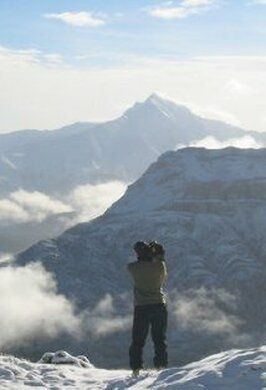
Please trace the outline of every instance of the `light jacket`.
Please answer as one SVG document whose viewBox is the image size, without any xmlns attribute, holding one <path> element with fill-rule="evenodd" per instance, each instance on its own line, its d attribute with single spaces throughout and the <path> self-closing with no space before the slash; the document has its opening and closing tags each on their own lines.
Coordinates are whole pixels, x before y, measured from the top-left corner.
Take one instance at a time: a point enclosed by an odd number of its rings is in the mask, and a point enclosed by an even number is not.
<svg viewBox="0 0 266 390">
<path fill-rule="evenodd" d="M 166 304 L 166 298 L 165 294 L 163 290 L 163 285 L 165 281 L 167 275 L 167 271 L 165 262 L 158 259 L 154 259 L 153 261 L 138 261 L 128 264 L 128 269 L 133 279 L 134 285 L 134 306 L 145 305 L 162 303 Z"/>
</svg>

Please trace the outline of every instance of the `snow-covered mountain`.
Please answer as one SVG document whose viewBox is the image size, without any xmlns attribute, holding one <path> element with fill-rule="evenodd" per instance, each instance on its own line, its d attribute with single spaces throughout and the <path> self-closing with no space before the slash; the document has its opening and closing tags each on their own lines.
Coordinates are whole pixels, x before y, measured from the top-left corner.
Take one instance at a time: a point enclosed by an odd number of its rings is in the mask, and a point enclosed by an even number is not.
<svg viewBox="0 0 266 390">
<path fill-rule="evenodd" d="M 52 131 L 46 131 L 26 130 L 0 135 L 0 252 L 14 254 L 34 244 L 38 240 L 53 237 L 53 231 L 57 235 L 64 231 L 71 224 L 62 224 L 62 214 L 55 215 L 50 221 L 46 220 L 41 223 L 24 223 L 13 215 L 8 223 L 9 237 L 5 236 L 7 229 L 1 214 L 10 214 L 15 207 L 16 211 L 19 206 L 10 200 L 15 192 L 22 190 L 28 192 L 29 200 L 33 192 L 38 191 L 46 195 L 64 202 L 77 187 L 90 184 L 109 183 L 118 180 L 124 183 L 135 181 L 151 163 L 155 161 L 161 153 L 175 149 L 177 145 L 183 145 L 209 138 L 208 142 L 225 142 L 229 144 L 238 139 L 244 145 L 251 142 L 256 145 L 266 145 L 266 135 L 253 132 L 248 132 L 221 122 L 201 118 L 185 107 L 171 102 L 154 94 L 142 103 L 137 103 L 116 120 L 100 124 L 94 123 L 77 123 Z"/>
<path fill-rule="evenodd" d="M 78 123 L 53 131 L 39 131 L 29 130 L 0 135 L 0 195 L 6 194 L 19 188 L 30 191 L 37 190 L 48 194 L 57 193 L 64 193 L 82 184 L 103 182 L 118 179 L 127 182 L 137 179 L 145 170 L 154 161 L 164 152 L 175 149 L 177 144 L 186 144 L 191 141 L 199 140 L 210 135 L 219 140 L 225 140 L 250 134 L 248 132 L 221 122 L 205 119 L 195 115 L 184 106 L 177 105 L 154 94 L 142 103 L 137 103 L 125 112 L 123 116 L 115 120 L 101 124 L 85 123 Z M 259 137 L 261 142 L 265 144 L 265 137 L 257 133 L 252 133 L 254 137 Z"/>
<path fill-rule="evenodd" d="M 194 114 L 184 106 L 178 105 L 153 94 L 146 101 L 136 104 L 125 112 L 123 116 L 115 120 L 101 124 L 91 123 L 77 123 L 52 131 L 46 131 L 26 130 L 0 135 L 0 253 L 16 253 L 34 244 L 38 240 L 53 237 L 53 231 L 57 235 L 64 231 L 71 224 L 62 224 L 62 214 L 54 215 L 52 219 L 46 220 L 41 223 L 24 223 L 14 216 L 19 206 L 10 199 L 16 191 L 22 190 L 28 192 L 28 199 L 32 197 L 32 192 L 38 191 L 46 195 L 64 202 L 77 187 L 90 184 L 109 183 L 118 180 L 124 183 L 135 181 L 145 170 L 162 153 L 176 148 L 177 144 L 187 144 L 192 141 L 196 142 L 211 136 L 218 140 L 230 143 L 230 139 L 235 138 L 252 137 L 258 141 L 259 145 L 266 145 L 266 138 L 264 134 L 252 133 L 231 126 L 221 122 L 204 119 Z M 3 214 L 13 214 L 6 228 L 7 224 L 3 222 Z M 5 234 L 8 229 L 8 238 Z"/>
<path fill-rule="evenodd" d="M 151 240 L 155 239 L 163 243 L 166 249 L 169 272 L 168 288 L 171 314 L 169 337 L 170 357 L 172 364 L 188 361 L 228 346 L 258 343 L 265 342 L 266 309 L 265 305 L 266 271 L 266 196 L 266 150 L 243 150 L 232 148 L 213 150 L 188 148 L 173 152 L 167 152 L 154 163 L 137 182 L 130 186 L 125 195 L 102 216 L 92 222 L 79 225 L 67 231 L 58 238 L 42 242 L 32 247 L 17 258 L 16 264 L 21 266 L 32 262 L 41 261 L 47 270 L 55 274 L 60 292 L 75 301 L 79 309 L 93 309 L 106 294 L 110 294 L 119 309 L 119 315 L 127 316 L 130 310 L 131 298 L 127 297 L 131 288 L 125 265 L 133 255 L 132 244 L 138 239 Z M 108 353 L 119 345 L 123 352 L 113 357 L 112 364 L 120 365 L 125 360 L 129 333 L 117 332 L 95 341 L 92 337 L 88 342 L 96 362 L 106 365 Z"/>
<path fill-rule="evenodd" d="M 39 389 L 61 389 L 65 388 L 78 389 L 106 389 L 110 390 L 121 389 L 158 389 L 194 390 L 198 389 L 205 390 L 223 389 L 242 390 L 260 390 L 265 388 L 266 378 L 266 346 L 260 348 L 244 350 L 232 350 L 214 355 L 180 368 L 173 367 L 159 372 L 145 371 L 137 378 L 130 377 L 130 372 L 126 370 L 105 370 L 93 367 L 85 358 L 75 358 L 60 350 L 54 357 L 54 364 L 44 364 L 43 360 L 36 363 L 6 355 L 0 356 L 0 387 L 4 389 L 25 389 L 35 387 Z"/>
</svg>

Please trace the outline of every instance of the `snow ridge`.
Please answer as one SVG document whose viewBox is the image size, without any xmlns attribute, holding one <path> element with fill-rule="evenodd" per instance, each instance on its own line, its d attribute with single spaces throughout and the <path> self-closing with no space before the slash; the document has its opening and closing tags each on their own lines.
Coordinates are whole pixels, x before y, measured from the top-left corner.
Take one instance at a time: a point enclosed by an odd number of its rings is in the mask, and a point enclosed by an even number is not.
<svg viewBox="0 0 266 390">
<path fill-rule="evenodd" d="M 89 364 L 85 366 L 76 364 L 77 359 L 63 351 L 55 353 L 62 356 L 51 364 L 45 364 L 42 359 L 39 363 L 34 363 L 11 356 L 0 356 L 0 387 L 7 390 L 28 389 L 35 387 L 39 389 L 104 389 L 113 390 L 118 389 L 122 390 L 128 388 L 137 390 L 148 389 L 155 389 L 205 390 L 221 389 L 242 390 L 260 390 L 266 385 L 266 345 L 260 348 L 245 350 L 232 350 L 208 357 L 200 361 L 178 368 L 173 367 L 160 372 L 152 371 L 143 371 L 138 378 L 130 378 L 129 370 L 105 370 L 96 368 Z"/>
</svg>

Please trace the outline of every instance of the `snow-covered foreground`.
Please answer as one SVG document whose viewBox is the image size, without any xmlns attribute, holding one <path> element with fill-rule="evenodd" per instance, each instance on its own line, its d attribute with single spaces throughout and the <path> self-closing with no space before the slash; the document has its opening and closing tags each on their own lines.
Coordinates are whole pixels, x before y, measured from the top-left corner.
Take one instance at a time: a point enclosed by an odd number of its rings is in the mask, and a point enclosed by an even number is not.
<svg viewBox="0 0 266 390">
<path fill-rule="evenodd" d="M 25 389 L 30 388 L 59 390 L 64 388 L 71 389 L 104 389 L 108 390 L 135 389 L 162 389 L 166 388 L 173 389 L 192 390 L 196 389 L 251 390 L 266 389 L 266 346 L 260 348 L 245 350 L 233 350 L 220 353 L 180 368 L 170 368 L 160 372 L 152 371 L 143 371 L 138 378 L 132 378 L 128 370 L 107 370 L 95 368 L 85 357 L 74 358 L 67 354 L 52 356 L 52 363 L 46 364 L 42 361 L 51 361 L 51 356 L 47 355 L 38 364 L 6 355 L 0 356 L 0 389 Z"/>
</svg>

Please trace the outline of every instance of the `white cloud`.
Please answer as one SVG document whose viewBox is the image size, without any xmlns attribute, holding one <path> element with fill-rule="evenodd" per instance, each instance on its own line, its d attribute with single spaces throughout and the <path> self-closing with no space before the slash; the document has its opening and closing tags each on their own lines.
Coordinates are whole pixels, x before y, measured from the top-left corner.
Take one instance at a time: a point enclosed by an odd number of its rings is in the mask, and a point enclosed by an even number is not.
<svg viewBox="0 0 266 390">
<path fill-rule="evenodd" d="M 238 98 L 239 95 L 244 94 L 248 94 L 251 92 L 248 86 L 245 84 L 236 79 L 232 79 L 224 86 L 225 92 L 228 92 Z"/>
<path fill-rule="evenodd" d="M 23 223 L 32 221 L 41 222 L 51 215 L 60 214 L 69 212 L 73 211 L 72 207 L 56 199 L 52 199 L 52 198 L 42 193 L 36 191 L 32 192 L 28 192 L 23 190 L 19 190 L 10 194 L 9 198 L 5 199 L 0 199 L 0 222 L 5 223 Z"/>
<path fill-rule="evenodd" d="M 30 212 L 38 214 L 38 219 L 42 219 L 51 214 L 58 214 L 73 211 L 72 208 L 58 200 L 52 198 L 44 194 L 37 191 L 32 192 L 28 192 L 23 190 L 19 190 L 14 192 L 9 197 L 18 204 L 20 205 Z"/>
<path fill-rule="evenodd" d="M 55 64 L 55 65 L 59 64 L 63 64 L 63 58 L 60 54 L 56 53 L 58 54 L 54 53 L 56 54 L 43 54 L 43 56 L 42 56 L 45 61 L 49 64 Z"/>
<path fill-rule="evenodd" d="M 21 49 L 16 50 L 4 47 L 5 46 L 0 46 L 0 65 L 5 66 L 9 66 L 22 67 L 24 68 L 30 65 L 35 65 L 39 64 L 47 66 L 61 64 L 59 65 L 63 66 L 63 60 L 62 56 L 58 53 L 53 53 L 45 54 L 38 50 L 34 49 Z"/>
<path fill-rule="evenodd" d="M 225 141 L 220 141 L 216 139 L 216 138 L 212 136 L 207 136 L 209 137 L 204 138 L 201 140 L 193 142 L 187 145 L 178 145 L 177 148 L 178 149 L 188 146 L 193 147 L 203 147 L 209 149 L 220 149 L 225 148 L 230 146 L 242 149 L 249 149 L 247 148 L 257 149 L 262 147 L 264 146 L 260 144 L 251 136 L 246 136 L 238 138 L 235 138 L 229 139 Z"/>
<path fill-rule="evenodd" d="M 56 199 L 43 193 L 37 192 L 29 192 L 22 190 L 16 191 L 12 193 L 6 198 L 0 200 L 0 233 L 5 239 L 7 229 L 10 231 L 9 238 L 5 244 L 5 251 L 14 253 L 23 250 L 39 240 L 46 239 L 59 235 L 67 229 L 79 223 L 88 221 L 101 215 L 116 201 L 123 195 L 127 187 L 125 183 L 115 181 L 98 185 L 85 185 L 77 187 L 69 193 Z M 8 255 L 0 252 L 0 263 L 8 260 Z M 52 223 L 50 219 L 52 216 Z"/>
<path fill-rule="evenodd" d="M 106 336 L 117 332 L 126 331 L 131 327 L 132 323 L 132 316 L 130 315 L 122 316 L 117 314 L 113 298 L 110 294 L 106 294 L 98 303 L 93 310 L 88 313 L 85 326 L 89 331 L 93 337 L 97 338 Z"/>
<path fill-rule="evenodd" d="M 173 306 L 173 312 L 179 325 L 186 329 L 194 330 L 196 332 L 205 332 L 208 334 L 217 334 L 226 335 L 230 338 L 236 336 L 238 333 L 238 326 L 241 324 L 237 317 L 226 313 L 225 308 L 232 308 L 235 303 L 234 297 L 222 290 L 213 292 L 209 290 L 209 292 L 202 288 L 201 290 L 191 291 L 184 295 L 177 294 L 172 304 Z"/>
<path fill-rule="evenodd" d="M 118 181 L 117 181 L 96 185 L 88 185 L 78 186 L 68 197 L 68 202 L 77 213 L 77 217 L 76 222 L 83 222 L 88 221 L 104 213 L 108 207 L 109 207 L 122 196 L 125 192 L 127 187 L 126 184 Z"/>
<path fill-rule="evenodd" d="M 97 217 L 102 214 L 116 201 L 125 193 L 127 187 L 126 183 L 115 181 L 97 185 L 83 185 L 77 187 L 67 195 L 60 199 L 56 199 L 43 193 L 37 191 L 29 192 L 21 189 L 10 194 L 8 198 L 0 199 L 0 223 L 6 225 L 17 224 L 31 222 L 42 222 L 50 216 L 71 213 L 71 217 L 65 216 L 64 220 L 65 228 L 69 227 L 81 222 L 85 222 Z"/>
<path fill-rule="evenodd" d="M 150 9 L 150 14 L 151 16 L 163 19 L 169 19 L 167 20 L 174 19 L 182 19 L 187 17 L 190 15 L 199 13 L 199 9 L 198 8 L 168 7 L 170 8 L 162 7 L 158 7 L 151 10 Z"/>
<path fill-rule="evenodd" d="M 56 19 L 62 21 L 67 24 L 78 27 L 97 27 L 102 26 L 106 24 L 106 21 L 102 18 L 90 12 L 86 12 L 82 11 L 83 12 L 70 12 L 56 13 L 46 14 L 43 16 L 49 19 Z"/>
<path fill-rule="evenodd" d="M 1 65 L 10 64 L 11 66 L 14 65 L 24 65 L 36 63 L 39 63 L 40 61 L 38 57 L 40 53 L 39 51 L 34 49 L 22 50 L 15 50 L 1 46 L 0 47 L 0 61 Z"/>
<path fill-rule="evenodd" d="M 28 221 L 29 217 L 28 213 L 19 205 L 12 201 L 8 199 L 4 199 L 0 200 L 0 221 L 3 222 L 12 222 L 10 223 L 19 222 L 24 222 Z"/>
<path fill-rule="evenodd" d="M 159 18 L 168 20 L 175 19 L 182 19 L 194 14 L 200 14 L 207 11 L 217 4 L 217 0 L 183 0 L 179 6 L 173 6 L 172 3 L 166 3 L 161 6 L 149 9 L 149 12 L 151 16 Z"/>
<path fill-rule="evenodd" d="M 14 256 L 12 254 L 8 253 L 0 252 L 0 264 L 2 263 L 6 263 L 4 264 L 12 262 L 14 260 Z"/>
<path fill-rule="evenodd" d="M 62 332 L 70 332 L 78 335 L 79 331 L 80 323 L 74 314 L 74 309 L 71 303 L 62 295 L 57 295 L 56 285 L 52 276 L 45 271 L 40 264 L 36 264 L 21 268 L 5 267 L 0 269 L 0 324 L 1 332 L 0 347 L 11 346 L 17 346 L 40 336 L 53 338 Z"/>
</svg>

